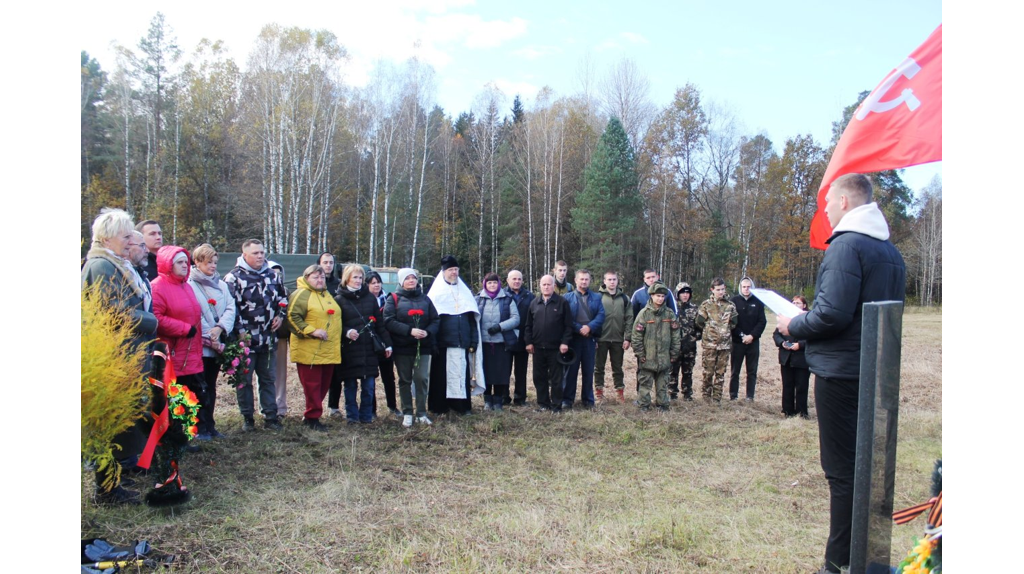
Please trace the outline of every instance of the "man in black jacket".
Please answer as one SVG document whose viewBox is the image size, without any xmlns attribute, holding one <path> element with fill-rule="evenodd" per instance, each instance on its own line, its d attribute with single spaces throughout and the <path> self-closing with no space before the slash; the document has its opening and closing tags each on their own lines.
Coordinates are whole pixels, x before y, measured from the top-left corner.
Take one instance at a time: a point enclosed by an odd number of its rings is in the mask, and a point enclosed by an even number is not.
<svg viewBox="0 0 1024 574">
<path fill-rule="evenodd" d="M 530 305 L 536 296 L 524 286 L 524 279 L 521 271 L 513 269 L 507 274 L 507 286 L 506 291 L 516 303 L 520 318 L 521 326 L 517 343 L 512 353 L 512 368 L 515 382 L 511 405 L 522 406 L 526 404 L 527 388 L 527 366 L 529 355 L 525 348 L 525 319 Z M 505 404 L 509 404 L 509 397 L 505 397 Z"/>
<path fill-rule="evenodd" d="M 555 278 L 551 275 L 544 275 L 539 282 L 541 294 L 533 300 L 527 311 L 525 333 L 526 351 L 533 355 L 533 377 L 539 411 L 561 412 L 563 378 L 557 356 L 568 351 L 573 332 L 573 323 L 568 304 L 562 297 L 555 292 Z"/>
<path fill-rule="evenodd" d="M 744 277 L 740 283 L 740 293 L 731 299 L 738 312 L 738 322 L 732 333 L 731 375 L 729 388 L 730 400 L 737 400 L 738 394 L 740 369 L 746 361 L 746 401 L 754 401 L 760 346 L 760 338 L 766 326 L 766 317 L 764 304 L 750 293 L 754 282 L 748 277 Z"/>
<path fill-rule="evenodd" d="M 826 546 L 824 572 L 838 572 L 850 562 L 850 554 L 861 348 L 862 310 L 864 302 L 903 301 L 905 296 L 906 268 L 900 252 L 888 241 L 889 229 L 882 213 L 872 201 L 871 181 L 862 174 L 849 174 L 836 179 L 826 195 L 825 213 L 833 229 L 823 261 L 819 269 L 813 310 L 793 318 L 778 316 L 778 329 L 783 334 L 807 341 L 806 360 L 815 377 L 814 390 L 820 441 L 821 463 L 830 487 L 830 533 Z"/>
</svg>

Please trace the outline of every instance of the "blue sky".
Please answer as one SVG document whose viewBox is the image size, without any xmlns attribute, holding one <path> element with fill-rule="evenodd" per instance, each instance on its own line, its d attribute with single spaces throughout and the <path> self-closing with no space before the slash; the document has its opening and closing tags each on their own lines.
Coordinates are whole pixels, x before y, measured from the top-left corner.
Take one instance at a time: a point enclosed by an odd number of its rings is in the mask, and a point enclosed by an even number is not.
<svg viewBox="0 0 1024 574">
<path fill-rule="evenodd" d="M 780 151 L 786 138 L 810 133 L 823 146 L 831 137 L 831 124 L 862 90 L 870 90 L 941 23 L 941 3 L 936 0 L 897 2 L 864 1 L 853 7 L 821 2 L 730 2 L 691 1 L 638 3 L 627 8 L 623 2 L 560 2 L 532 0 L 513 2 L 474 2 L 470 0 L 448 0 L 431 2 L 387 2 L 379 6 L 344 1 L 315 6 L 276 4 L 239 11 L 232 5 L 207 2 L 107 2 L 102 12 L 84 11 L 71 34 L 110 71 L 115 65 L 109 46 L 114 41 L 134 48 L 157 10 L 163 12 L 187 55 L 201 38 L 223 39 L 242 67 L 259 29 L 267 23 L 332 30 L 352 55 L 344 71 L 348 83 L 362 86 L 377 59 L 403 60 L 415 55 L 437 70 L 437 102 L 450 113 L 468 110 L 487 82 L 496 84 L 510 100 L 518 92 L 529 106 L 540 87 L 550 86 L 557 96 L 579 92 L 581 62 L 589 57 L 597 84 L 621 58 L 631 58 L 650 79 L 652 103 L 659 108 L 667 104 L 677 88 L 690 81 L 699 87 L 706 101 L 719 103 L 735 115 L 742 134 L 766 133 Z M 941 172 L 941 163 L 908 170 L 904 177 L 915 191 Z"/>
</svg>

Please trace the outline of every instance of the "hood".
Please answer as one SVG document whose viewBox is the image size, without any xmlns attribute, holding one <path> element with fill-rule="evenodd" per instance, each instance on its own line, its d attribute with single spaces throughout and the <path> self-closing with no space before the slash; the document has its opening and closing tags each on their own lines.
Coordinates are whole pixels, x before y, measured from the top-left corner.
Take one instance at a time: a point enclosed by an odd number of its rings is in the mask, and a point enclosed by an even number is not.
<svg viewBox="0 0 1024 574">
<path fill-rule="evenodd" d="M 156 256 L 157 260 L 157 270 L 159 276 L 169 280 L 181 283 L 187 280 L 188 276 L 184 277 L 177 277 L 172 274 L 173 260 L 178 253 L 185 252 L 190 269 L 192 265 L 192 260 L 186 249 L 180 246 L 166 245 L 159 249 Z"/>
<path fill-rule="evenodd" d="M 259 269 L 255 269 L 253 268 L 245 262 L 244 258 L 241 254 L 237 259 L 236 264 L 241 267 L 255 273 L 259 273 L 269 268 L 269 263 L 265 258 L 263 266 Z M 283 272 L 282 274 L 282 280 L 283 278 Z"/>
<path fill-rule="evenodd" d="M 829 242 L 839 234 L 845 232 L 855 232 L 884 241 L 890 238 L 889 228 L 883 214 L 878 207 L 876 203 L 872 202 L 855 208 L 846 213 L 834 230 Z"/>
<path fill-rule="evenodd" d="M 296 284 L 298 289 L 304 289 L 316 293 L 322 292 L 326 291 L 326 287 L 322 290 L 317 290 L 310 286 L 305 277 L 300 276 L 296 280 Z"/>
</svg>

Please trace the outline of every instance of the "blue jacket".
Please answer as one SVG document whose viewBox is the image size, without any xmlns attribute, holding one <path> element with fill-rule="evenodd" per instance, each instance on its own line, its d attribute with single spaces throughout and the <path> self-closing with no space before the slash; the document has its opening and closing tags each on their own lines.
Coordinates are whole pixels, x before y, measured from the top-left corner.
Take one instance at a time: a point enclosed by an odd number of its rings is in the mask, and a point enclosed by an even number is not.
<svg viewBox="0 0 1024 574">
<path fill-rule="evenodd" d="M 591 320 L 588 324 L 591 331 L 590 337 L 596 339 L 600 337 L 605 317 L 604 307 L 600 293 L 588 289 L 586 297 Z M 578 309 L 580 293 L 574 288 L 572 291 L 563 296 L 569 306 L 569 310 L 573 321 L 573 337 L 580 336 L 579 332 L 583 325 L 575 321 Z"/>
</svg>

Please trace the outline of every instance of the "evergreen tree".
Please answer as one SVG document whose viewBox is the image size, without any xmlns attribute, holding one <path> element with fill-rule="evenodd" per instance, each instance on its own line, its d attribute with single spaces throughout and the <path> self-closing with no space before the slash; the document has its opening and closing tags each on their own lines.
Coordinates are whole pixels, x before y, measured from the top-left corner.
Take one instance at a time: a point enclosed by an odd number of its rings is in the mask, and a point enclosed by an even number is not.
<svg viewBox="0 0 1024 574">
<path fill-rule="evenodd" d="M 642 204 L 639 193 L 634 151 L 622 125 L 617 118 L 612 117 L 599 141 L 590 161 L 584 171 L 584 188 L 576 197 L 576 205 L 571 211 L 572 227 L 580 237 L 583 246 L 581 267 L 589 267 L 596 274 L 614 266 L 621 267 L 626 258 L 627 237 L 634 230 Z"/>
</svg>

